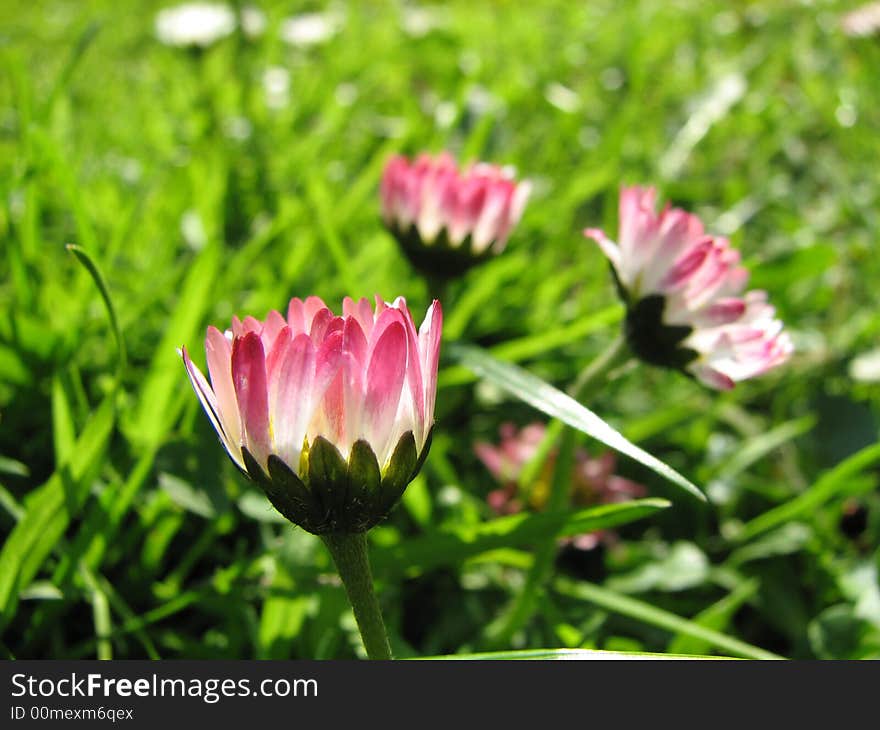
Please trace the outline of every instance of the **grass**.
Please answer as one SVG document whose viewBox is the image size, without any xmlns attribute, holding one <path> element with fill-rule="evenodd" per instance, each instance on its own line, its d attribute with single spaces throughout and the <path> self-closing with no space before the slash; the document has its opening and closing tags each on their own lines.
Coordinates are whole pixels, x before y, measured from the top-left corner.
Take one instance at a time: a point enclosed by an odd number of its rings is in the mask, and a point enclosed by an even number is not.
<svg viewBox="0 0 880 730">
<path fill-rule="evenodd" d="M 877 488 L 879 387 L 848 375 L 851 361 L 880 343 L 877 144 L 880 116 L 877 40 L 845 38 L 837 23 L 846 3 L 454 2 L 437 11 L 442 24 L 421 37 L 401 31 L 402 3 L 349 3 L 341 31 L 323 46 L 290 49 L 277 36 L 288 5 L 262 3 L 271 22 L 263 39 L 229 38 L 200 56 L 160 45 L 153 36 L 154 3 L 5 2 L 0 10 L 0 509 L 0 652 L 9 657 L 321 658 L 355 656 L 362 651 L 344 595 L 319 541 L 281 522 L 261 494 L 227 463 L 185 377 L 176 349 L 185 343 L 198 357 L 205 325 L 285 306 L 290 296 L 404 296 L 423 312 L 428 293 L 378 219 L 377 183 L 389 154 L 449 148 L 458 155 L 514 164 L 536 190 L 505 254 L 456 282 L 449 294 L 435 443 L 425 469 L 388 522 L 371 533 L 379 590 L 396 655 L 474 654 L 489 649 L 565 649 L 830 658 L 880 657 L 880 495 Z M 595 519 L 576 512 L 495 523 L 484 497 L 497 486 L 472 452 L 475 440 L 494 441 L 501 421 L 527 423 L 544 417 L 452 360 L 451 342 L 475 344 L 562 388 L 617 336 L 620 314 L 603 257 L 579 232 L 586 225 L 615 229 L 618 186 L 649 182 L 733 240 L 797 341 L 797 356 L 784 368 L 719 396 L 673 373 L 642 367 L 625 371 L 585 404 L 628 438 L 707 491 L 712 505 L 700 505 L 648 469 L 621 457 L 618 471 L 645 484 L 654 500 L 619 517 L 617 544 L 585 552 L 564 549 L 507 647 L 492 647 L 483 632 L 520 593 L 537 544 Z M 290 103 L 270 109 L 260 80 L 275 65 L 290 73 Z M 103 276 L 113 318 L 93 275 L 64 245 L 79 245 Z"/>
</svg>

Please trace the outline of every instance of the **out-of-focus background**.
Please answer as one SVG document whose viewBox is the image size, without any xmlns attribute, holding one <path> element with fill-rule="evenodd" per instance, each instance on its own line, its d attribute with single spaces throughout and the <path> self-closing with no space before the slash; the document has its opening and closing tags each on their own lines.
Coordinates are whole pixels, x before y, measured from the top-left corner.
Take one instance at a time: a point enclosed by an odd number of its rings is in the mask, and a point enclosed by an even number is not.
<svg viewBox="0 0 880 730">
<path fill-rule="evenodd" d="M 204 326 L 286 307 L 289 297 L 317 294 L 336 307 L 343 296 L 405 295 L 419 318 L 428 292 L 380 223 L 377 190 L 383 165 L 392 153 L 450 149 L 457 157 L 509 164 L 534 183 L 534 193 L 506 252 L 453 285 L 446 302 L 445 342 L 473 341 L 563 387 L 618 333 L 622 314 L 602 254 L 579 233 L 586 224 L 615 232 L 620 184 L 649 183 L 741 248 L 755 287 L 766 289 L 797 345 L 790 364 L 721 396 L 673 372 L 640 366 L 620 374 L 587 403 L 593 410 L 705 489 L 714 506 L 703 508 L 623 456 L 612 469 L 673 506 L 599 536 L 560 544 L 553 574 L 537 589 L 525 581 L 536 545 L 553 537 L 537 529 L 523 538 L 499 513 L 541 514 L 541 478 L 514 503 L 474 450 L 543 417 L 450 361 L 442 362 L 435 439 L 426 467 L 389 521 L 370 533 L 378 588 L 397 656 L 458 653 L 487 649 L 580 647 L 637 651 L 831 658 L 880 657 L 880 497 L 877 486 L 880 338 L 878 228 L 880 221 L 880 37 L 841 19 L 857 5 L 844 2 L 638 2 L 244 3 L 229 34 L 199 49 L 166 46 L 157 36 L 158 2 L 4 1 L 0 10 L 0 621 L 2 655 L 25 658 L 318 658 L 355 656 L 361 651 L 353 617 L 320 541 L 286 524 L 225 459 L 174 350 L 185 343 L 201 365 Z M 72 242 L 88 250 L 103 273 L 128 353 L 123 367 L 101 296 L 90 275 L 63 246 Z M 607 449 L 584 438 L 582 458 L 599 458 Z M 525 613 L 510 622 L 509 607 L 518 599 Z"/>
</svg>

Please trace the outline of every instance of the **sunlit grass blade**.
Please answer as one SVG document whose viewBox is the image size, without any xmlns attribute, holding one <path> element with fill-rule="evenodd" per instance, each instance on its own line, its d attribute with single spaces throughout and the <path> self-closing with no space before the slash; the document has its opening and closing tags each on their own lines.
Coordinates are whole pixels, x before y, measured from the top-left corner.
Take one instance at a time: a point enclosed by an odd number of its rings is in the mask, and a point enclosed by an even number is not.
<svg viewBox="0 0 880 730">
<path fill-rule="evenodd" d="M 695 485 L 668 465 L 633 444 L 594 413 L 561 391 L 520 367 L 498 360 L 481 348 L 456 343 L 448 348 L 456 359 L 482 377 L 487 379 L 513 396 L 522 400 L 539 410 L 579 430 L 637 461 L 699 500 L 705 501 L 705 497 Z"/>
<path fill-rule="evenodd" d="M 721 632 L 725 630 L 738 610 L 757 593 L 761 583 L 757 580 L 753 579 L 743 581 L 728 594 L 702 611 L 692 619 L 693 623 Z M 708 651 L 711 647 L 711 642 L 691 636 L 679 634 L 670 641 L 668 648 L 671 653 L 690 654 L 698 654 Z"/>
<path fill-rule="evenodd" d="M 79 245 L 73 244 L 67 244 L 65 248 L 74 255 L 90 274 L 100 294 L 106 309 L 117 348 L 117 369 L 118 377 L 125 370 L 127 358 L 125 344 L 116 313 L 105 278 L 89 253 Z"/>
<path fill-rule="evenodd" d="M 151 363 L 144 377 L 138 403 L 127 429 L 130 439 L 138 443 L 151 445 L 160 441 L 176 418 L 181 401 L 171 406 L 172 395 L 185 385 L 180 375 L 182 366 L 176 350 L 182 345 L 189 342 L 203 318 L 211 300 L 209 293 L 220 268 L 221 252 L 217 246 L 209 245 L 199 255 L 198 259 L 191 265 L 181 286 L 181 294 L 172 313 L 165 324 L 163 336 L 156 346 Z"/>
<path fill-rule="evenodd" d="M 71 78 L 76 70 L 87 51 L 96 38 L 101 28 L 101 24 L 97 22 L 91 22 L 79 35 L 68 56 L 45 102 L 45 109 L 47 114 L 51 111 L 56 101 L 67 88 Z"/>
<path fill-rule="evenodd" d="M 752 659 L 780 659 L 784 658 L 770 652 L 719 632 L 639 600 L 610 590 L 592 583 L 577 582 L 561 578 L 554 583 L 555 590 L 564 596 L 586 601 L 607 610 L 677 634 L 684 635 L 703 641 L 735 656 Z"/>
<path fill-rule="evenodd" d="M 323 239 L 337 268 L 339 274 L 348 292 L 355 293 L 359 291 L 358 283 L 351 265 L 352 258 L 346 250 L 339 233 L 331 212 L 331 203 L 328 192 L 322 183 L 316 177 L 309 177 L 306 186 L 306 192 L 310 203 L 314 210 Z"/>
<path fill-rule="evenodd" d="M 668 654 L 645 652 L 630 652 L 582 649 L 561 648 L 557 649 L 535 649 L 489 652 L 466 654 L 423 657 L 419 660 L 481 660 L 486 661 L 509 660 L 643 660 L 716 660 L 733 659 L 733 657 L 687 654 Z"/>
</svg>

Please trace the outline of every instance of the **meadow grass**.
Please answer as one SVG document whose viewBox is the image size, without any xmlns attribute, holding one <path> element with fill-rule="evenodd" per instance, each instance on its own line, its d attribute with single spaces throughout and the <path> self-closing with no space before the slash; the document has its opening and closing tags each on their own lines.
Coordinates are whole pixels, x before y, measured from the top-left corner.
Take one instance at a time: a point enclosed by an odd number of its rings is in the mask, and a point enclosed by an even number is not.
<svg viewBox="0 0 880 730">
<path fill-rule="evenodd" d="M 0 651 L 20 658 L 319 658 L 355 656 L 363 651 L 345 597 L 320 541 L 286 523 L 227 460 L 186 379 L 176 348 L 186 344 L 201 365 L 204 326 L 285 307 L 291 296 L 406 296 L 414 312 L 428 306 L 427 290 L 380 223 L 376 190 L 389 155 L 447 148 L 459 156 L 509 164 L 534 182 L 534 194 L 505 253 L 453 284 L 447 297 L 444 342 L 473 342 L 563 388 L 618 334 L 622 315 L 603 255 L 579 233 L 587 225 L 614 230 L 620 184 L 656 184 L 664 197 L 694 212 L 743 251 L 755 287 L 766 288 L 797 344 L 790 364 L 721 396 L 677 374 L 646 367 L 627 370 L 589 398 L 589 408 L 708 492 L 712 505 L 700 505 L 636 463 L 620 458 L 618 471 L 643 483 L 654 499 L 618 528 L 617 544 L 585 552 L 564 550 L 504 647 L 485 631 L 521 592 L 536 542 L 591 526 L 590 515 L 494 517 L 484 498 L 497 486 L 472 451 L 475 440 L 494 441 L 500 422 L 528 423 L 545 417 L 444 356 L 432 455 L 390 520 L 371 533 L 374 567 L 393 648 L 399 657 L 510 649 L 586 648 L 764 657 L 880 657 L 878 385 L 848 372 L 852 360 L 880 344 L 878 229 L 880 98 L 880 40 L 846 38 L 838 25 L 844 2 L 454 2 L 432 8 L 437 25 L 423 34 L 405 32 L 403 3 L 349 3 L 339 32 L 322 46 L 292 49 L 278 38 L 279 23 L 297 4 L 263 3 L 270 25 L 262 39 L 229 38 L 200 54 L 164 47 L 153 36 L 154 3 L 6 1 L 0 9 L 0 529 Z M 125 347 L 118 347 L 101 293 L 90 273 L 65 246 L 82 246 L 102 272 Z M 262 78 L 274 66 L 289 72 L 288 103 L 268 104 Z"/>
</svg>

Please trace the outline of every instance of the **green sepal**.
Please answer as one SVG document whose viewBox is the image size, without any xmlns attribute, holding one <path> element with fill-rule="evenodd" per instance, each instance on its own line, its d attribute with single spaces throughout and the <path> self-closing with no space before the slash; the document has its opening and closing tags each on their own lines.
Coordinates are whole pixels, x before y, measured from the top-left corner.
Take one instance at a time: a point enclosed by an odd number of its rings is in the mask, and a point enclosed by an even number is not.
<svg viewBox="0 0 880 730">
<path fill-rule="evenodd" d="M 628 345 L 634 354 L 645 362 L 658 366 L 682 370 L 698 356 L 698 352 L 680 345 L 694 330 L 688 325 L 668 325 L 663 322 L 663 315 L 666 303 L 665 297 L 656 293 L 642 298 L 628 307 L 625 324 L 625 333 Z"/>
<path fill-rule="evenodd" d="M 414 477 L 419 460 L 413 433 L 409 430 L 399 440 L 382 476 L 381 488 L 376 508 L 378 513 L 383 516 L 387 515 L 401 497 L 407 486 Z"/>
<path fill-rule="evenodd" d="M 268 474 L 246 448 L 241 448 L 247 476 L 259 485 L 275 508 L 286 518 L 307 531 L 317 535 L 332 533 L 345 534 L 364 532 L 383 520 L 399 500 L 407 486 L 421 469 L 430 447 L 431 431 L 420 454 L 417 450 L 413 433 L 409 430 L 400 438 L 383 473 L 376 455 L 368 442 L 362 439 L 354 443 L 347 464 L 337 447 L 322 437 L 318 437 L 309 445 L 307 456 L 299 462 L 308 469 L 302 478 L 275 454 L 268 456 Z"/>
<path fill-rule="evenodd" d="M 495 257 L 494 242 L 485 251 L 478 253 L 473 249 L 472 238 L 469 234 L 458 246 L 452 246 L 444 227 L 430 244 L 423 241 L 414 223 L 408 229 L 403 230 L 394 225 L 389 226 L 390 231 L 413 266 L 423 274 L 442 279 L 449 280 L 459 277 L 472 267 L 488 259 Z"/>
<path fill-rule="evenodd" d="M 419 454 L 417 463 L 414 471 L 409 481 L 413 480 L 418 476 L 422 469 L 429 453 L 433 437 L 433 425 L 429 430 L 420 454 Z"/>
<path fill-rule="evenodd" d="M 306 530 L 315 534 L 320 534 L 328 518 L 328 514 L 303 482 L 288 466 L 282 459 L 273 454 L 268 457 L 268 470 L 274 489 L 279 492 L 290 510 L 297 518 L 292 518 L 279 508 L 281 513 Z"/>
<path fill-rule="evenodd" d="M 287 519 L 298 524 L 300 516 L 276 486 L 257 461 L 246 448 L 242 446 L 241 450 L 247 476 L 263 490 L 272 505 Z"/>
<path fill-rule="evenodd" d="M 381 474 L 377 458 L 368 442 L 362 439 L 355 442 L 352 448 L 348 465 L 348 499 L 346 510 L 351 531 L 365 531 L 377 523 L 384 515 L 376 513 L 375 506 L 378 502 L 381 486 Z"/>
<path fill-rule="evenodd" d="M 322 436 L 318 436 L 311 444 L 309 450 L 309 489 L 330 516 L 330 522 L 333 526 L 342 519 L 348 494 L 348 467 L 337 448 Z M 331 526 L 331 532 L 344 531 Z"/>
<path fill-rule="evenodd" d="M 320 521 L 320 513 L 305 487 L 296 475 L 291 472 L 277 456 L 270 455 L 268 460 L 269 474 L 265 472 L 261 466 L 246 448 L 242 447 L 242 456 L 245 463 L 247 476 L 261 488 L 271 503 L 285 518 L 311 532 L 311 526 Z"/>
</svg>

